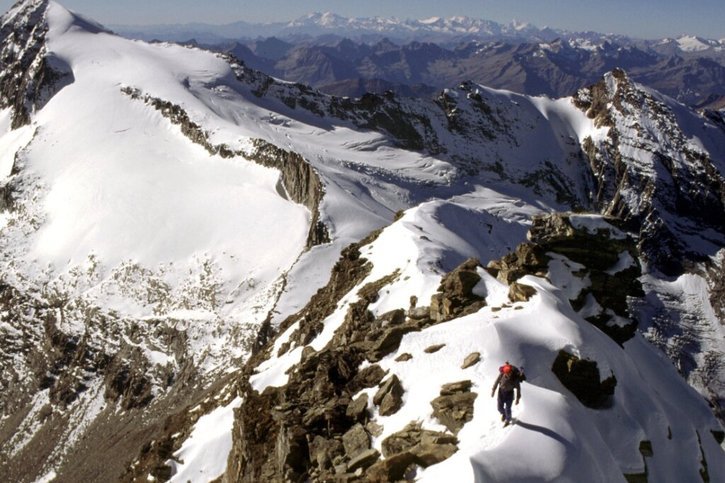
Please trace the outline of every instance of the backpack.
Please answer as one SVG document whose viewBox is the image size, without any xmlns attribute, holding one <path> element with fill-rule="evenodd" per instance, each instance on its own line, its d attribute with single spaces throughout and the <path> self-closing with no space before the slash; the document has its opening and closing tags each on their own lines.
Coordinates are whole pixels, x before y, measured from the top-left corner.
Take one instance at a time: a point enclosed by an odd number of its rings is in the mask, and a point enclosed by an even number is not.
<svg viewBox="0 0 725 483">
<path fill-rule="evenodd" d="M 501 377 L 499 385 L 500 385 L 500 390 L 507 392 L 513 391 L 515 387 L 526 379 L 523 369 L 509 364 L 504 364 L 506 365 L 500 367 L 499 370 Z M 507 365 L 511 366 L 511 370 L 508 374 L 504 373 L 504 367 Z"/>
</svg>

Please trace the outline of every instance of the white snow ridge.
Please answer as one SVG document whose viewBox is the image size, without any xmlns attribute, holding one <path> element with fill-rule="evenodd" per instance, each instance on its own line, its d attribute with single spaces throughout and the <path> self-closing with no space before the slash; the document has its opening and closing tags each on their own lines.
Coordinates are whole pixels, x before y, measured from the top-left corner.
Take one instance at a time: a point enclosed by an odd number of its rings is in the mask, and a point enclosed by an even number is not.
<svg viewBox="0 0 725 483">
<path fill-rule="evenodd" d="M 725 131 L 710 114 L 708 118 L 635 83 L 619 69 L 569 99 L 536 98 L 465 82 L 442 91 L 435 100 L 368 94 L 359 99 L 337 98 L 254 71 L 233 58 L 197 48 L 124 39 L 50 0 L 21 0 L 0 20 L 0 473 L 5 481 L 429 481 L 725 481 L 723 440 L 725 235 Z M 504 427 L 491 390 L 506 360 L 524 369 L 520 403 L 513 406 L 514 423 Z M 464 18 L 425 20 L 429 29 L 479 29 Z M 682 49 L 699 49 L 698 39 L 681 38 Z M 326 13 L 315 18 L 336 26 L 341 18 Z"/>
</svg>

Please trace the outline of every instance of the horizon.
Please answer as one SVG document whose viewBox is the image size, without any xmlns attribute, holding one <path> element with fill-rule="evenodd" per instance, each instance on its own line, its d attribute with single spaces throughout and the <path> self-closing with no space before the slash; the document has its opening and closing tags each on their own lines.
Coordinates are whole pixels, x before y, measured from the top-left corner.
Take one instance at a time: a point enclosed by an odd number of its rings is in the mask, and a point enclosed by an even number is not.
<svg viewBox="0 0 725 483">
<path fill-rule="evenodd" d="M 660 0 L 653 9 L 651 0 L 612 0 L 605 2 L 590 0 L 521 0 L 510 2 L 491 0 L 452 0 L 443 4 L 434 0 L 425 0 L 414 2 L 391 2 L 376 0 L 362 3 L 349 1 L 317 0 L 296 3 L 288 0 L 268 0 L 260 5 L 238 0 L 211 0 L 202 4 L 191 0 L 158 0 L 150 5 L 139 0 L 131 0 L 121 3 L 108 0 L 62 0 L 57 2 L 70 10 L 109 26 L 142 27 L 198 23 L 214 25 L 226 25 L 237 22 L 258 23 L 288 22 L 316 12 L 329 12 L 348 18 L 365 18 L 374 17 L 419 20 L 434 17 L 448 18 L 462 16 L 508 24 L 515 21 L 539 27 L 578 32 L 591 31 L 606 34 L 615 34 L 644 39 L 653 39 L 691 35 L 717 40 L 725 39 L 725 3 L 721 0 L 695 0 L 686 4 L 676 0 Z M 4 14 L 15 2 L 11 0 L 0 0 L 0 9 Z"/>
</svg>

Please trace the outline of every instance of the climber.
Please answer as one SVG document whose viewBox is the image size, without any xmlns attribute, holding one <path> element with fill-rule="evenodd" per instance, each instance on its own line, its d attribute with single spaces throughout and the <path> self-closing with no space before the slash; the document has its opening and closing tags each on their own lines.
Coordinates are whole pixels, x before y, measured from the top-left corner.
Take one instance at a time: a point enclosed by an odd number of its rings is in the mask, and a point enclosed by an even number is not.
<svg viewBox="0 0 725 483">
<path fill-rule="evenodd" d="M 519 404 L 521 394 L 520 383 L 526 379 L 522 368 L 520 369 L 512 365 L 507 360 L 504 365 L 499 368 L 499 374 L 494 384 L 491 395 L 493 398 L 497 387 L 499 388 L 498 397 L 498 410 L 501 415 L 501 419 L 504 423 L 504 427 L 511 423 L 512 416 L 511 411 L 514 400 L 514 390 L 516 393 L 515 404 Z"/>
</svg>

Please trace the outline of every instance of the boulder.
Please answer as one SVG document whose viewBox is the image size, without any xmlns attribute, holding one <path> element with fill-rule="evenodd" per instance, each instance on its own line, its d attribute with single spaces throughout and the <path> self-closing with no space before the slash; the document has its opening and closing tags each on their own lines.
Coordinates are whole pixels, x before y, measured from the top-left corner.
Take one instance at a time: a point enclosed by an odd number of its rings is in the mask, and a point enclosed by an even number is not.
<svg viewBox="0 0 725 483">
<path fill-rule="evenodd" d="M 552 370 L 565 387 L 573 393 L 582 404 L 593 409 L 600 409 L 610 407 L 616 384 L 616 379 L 613 374 L 602 382 L 596 361 L 581 359 L 561 349 L 553 364 Z"/>
<path fill-rule="evenodd" d="M 466 369 L 480 362 L 481 358 L 481 354 L 479 352 L 475 352 L 470 354 L 465 358 L 461 367 L 461 369 Z"/>
<path fill-rule="evenodd" d="M 446 344 L 438 344 L 427 347 L 424 351 L 426 353 L 430 353 L 428 354 L 434 353 L 445 347 Z"/>
<path fill-rule="evenodd" d="M 513 282 L 509 288 L 509 292 L 508 297 L 511 302 L 524 302 L 529 300 L 533 296 L 537 293 L 535 289 L 529 285 L 523 284 L 517 282 Z"/>
<path fill-rule="evenodd" d="M 478 394 L 470 391 L 470 381 L 463 381 L 452 385 L 447 385 L 442 388 L 441 395 L 431 402 L 433 409 L 433 416 L 451 431 L 452 433 L 457 434 L 464 425 L 473 418 L 474 402 Z M 464 389 L 467 385 L 469 389 Z"/>
<path fill-rule="evenodd" d="M 371 446 L 370 441 L 370 437 L 361 424 L 356 424 L 342 436 L 342 443 L 344 447 L 346 455 L 351 459 L 366 450 L 369 450 Z"/>
<path fill-rule="evenodd" d="M 383 454 L 386 458 L 392 455 L 412 450 L 420 445 L 430 446 L 441 445 L 456 445 L 458 441 L 456 437 L 449 434 L 423 429 L 419 422 L 411 422 L 404 429 L 386 438 L 382 443 L 382 450 Z"/>
<path fill-rule="evenodd" d="M 397 362 L 405 362 L 410 360 L 414 358 L 413 357 L 410 353 L 403 353 L 394 360 Z"/>
<path fill-rule="evenodd" d="M 392 352 L 398 349 L 403 336 L 408 333 L 419 330 L 417 326 L 410 324 L 403 324 L 390 327 L 384 331 L 383 335 L 374 343 L 367 356 L 371 362 L 376 362 Z"/>
<path fill-rule="evenodd" d="M 409 319 L 417 321 L 422 320 L 428 319 L 430 316 L 430 307 L 426 306 L 416 307 L 410 309 L 407 314 Z"/>
<path fill-rule="evenodd" d="M 316 435 L 310 443 L 309 441 L 309 451 L 310 461 L 322 470 L 326 470 L 332 468 L 334 459 L 343 454 L 343 446 L 340 441 L 333 439 L 328 439 L 318 435 Z"/>
<path fill-rule="evenodd" d="M 412 479 L 415 475 L 415 467 L 419 466 L 424 468 L 443 461 L 453 455 L 457 450 L 457 439 L 449 434 L 422 429 L 420 423 L 410 423 L 402 430 L 390 436 L 383 441 L 382 446 L 385 459 L 380 461 L 370 468 L 366 475 L 369 481 L 377 481 L 381 482 L 398 481 L 405 479 Z"/>
<path fill-rule="evenodd" d="M 385 416 L 393 414 L 399 410 L 402 405 L 402 395 L 404 394 L 404 390 L 397 376 L 393 375 L 385 381 L 373 398 L 373 403 L 379 406 L 379 413 L 381 416 Z"/>
<path fill-rule="evenodd" d="M 473 383 L 469 380 L 465 380 L 452 383 L 445 384 L 441 387 L 440 394 L 442 396 L 446 396 L 464 392 L 470 392 Z"/>
<path fill-rule="evenodd" d="M 377 364 L 373 364 L 362 369 L 359 373 L 355 375 L 350 384 L 349 388 L 353 394 L 362 389 L 377 386 L 385 376 L 386 372 Z"/>
<path fill-rule="evenodd" d="M 366 480 L 370 482 L 379 483 L 385 483 L 397 481 L 412 481 L 415 476 L 416 456 L 409 452 L 404 452 L 389 456 L 370 467 L 366 473 Z"/>
<path fill-rule="evenodd" d="M 369 417 L 367 409 L 369 399 L 368 394 L 364 393 L 350 403 L 347 407 L 346 412 L 346 416 L 354 421 L 361 422 L 365 422 Z"/>
<path fill-rule="evenodd" d="M 364 469 L 369 467 L 375 463 L 379 459 L 380 455 L 379 451 L 375 449 L 369 449 L 360 453 L 349 461 L 347 465 L 347 471 L 353 473 L 360 469 Z"/>
<path fill-rule="evenodd" d="M 531 274 L 543 276 L 547 273 L 549 259 L 542 247 L 533 243 L 526 243 L 519 244 L 514 252 L 508 254 L 499 260 L 490 261 L 487 267 L 489 273 L 495 273 L 498 280 L 508 285 L 512 283 L 527 274 Z"/>
<path fill-rule="evenodd" d="M 469 259 L 444 277 L 438 289 L 438 293 L 432 296 L 429 312 L 430 318 L 439 323 L 457 317 L 473 313 L 485 306 L 485 300 L 479 296 L 473 293 L 473 289 L 481 279 L 477 272 L 480 263 L 475 259 Z"/>
</svg>

